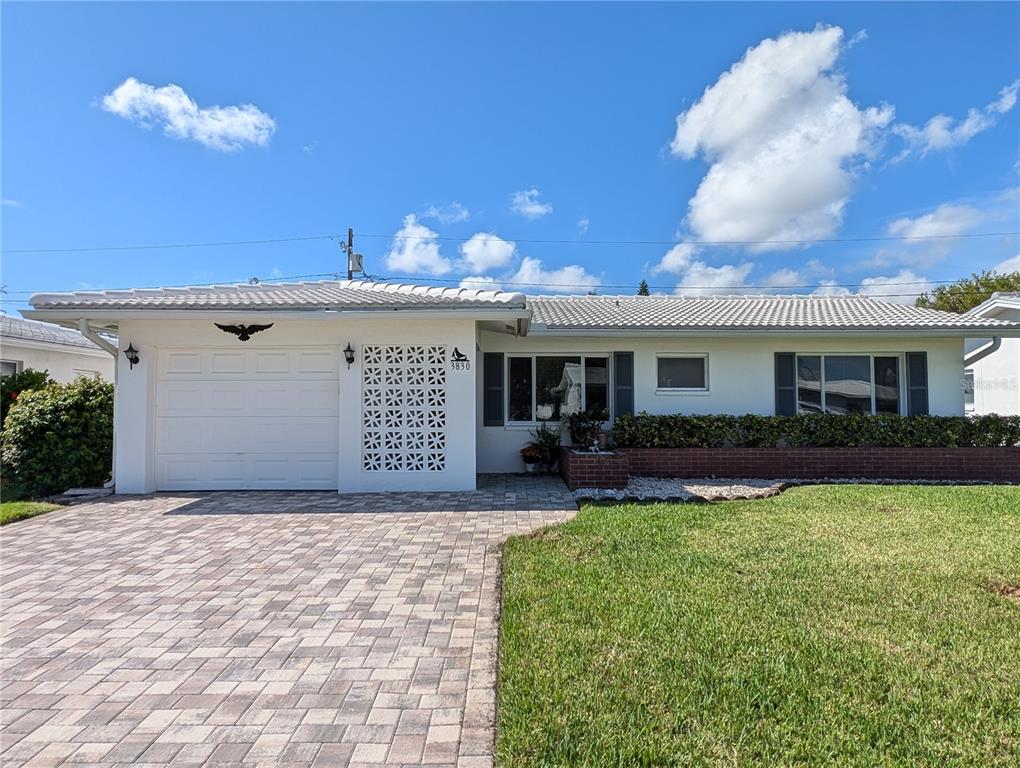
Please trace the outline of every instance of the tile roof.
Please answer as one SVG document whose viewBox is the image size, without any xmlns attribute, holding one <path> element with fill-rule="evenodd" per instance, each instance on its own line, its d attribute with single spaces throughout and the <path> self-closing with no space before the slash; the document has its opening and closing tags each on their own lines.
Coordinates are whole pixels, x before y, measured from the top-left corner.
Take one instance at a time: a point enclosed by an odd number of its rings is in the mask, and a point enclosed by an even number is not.
<svg viewBox="0 0 1020 768">
<path fill-rule="evenodd" d="M 1001 329 L 1020 330 L 1020 324 L 914 307 L 860 296 L 827 296 L 734 296 L 699 298 L 656 296 L 547 296 L 529 297 L 528 304 L 533 310 L 532 329 L 537 330 L 653 330 L 657 329 L 716 330 L 833 330 L 850 329 L 873 330 L 934 330 Z"/>
<path fill-rule="evenodd" d="M 209 310 L 242 309 L 260 310 L 289 309 L 400 309 L 405 308 L 438 309 L 487 308 L 495 307 L 524 309 L 525 295 L 514 292 L 420 286 L 353 280 L 273 284 L 210 286 L 96 291 L 65 293 L 37 293 L 30 298 L 30 304 L 36 309 L 205 309 Z"/>
<path fill-rule="evenodd" d="M 0 316 L 0 336 L 3 340 L 12 339 L 20 339 L 29 341 L 64 345 L 99 350 L 99 347 L 76 331 L 47 323 L 13 317 L 5 316 Z"/>
</svg>

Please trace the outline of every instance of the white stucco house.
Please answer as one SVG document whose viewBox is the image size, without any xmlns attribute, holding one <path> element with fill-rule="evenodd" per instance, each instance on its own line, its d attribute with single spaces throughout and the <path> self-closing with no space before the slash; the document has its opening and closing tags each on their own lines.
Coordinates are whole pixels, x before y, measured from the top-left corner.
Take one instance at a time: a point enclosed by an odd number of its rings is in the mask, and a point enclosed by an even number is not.
<svg viewBox="0 0 1020 768">
<path fill-rule="evenodd" d="M 47 371 L 53 380 L 64 383 L 70 382 L 79 376 L 96 377 L 112 382 L 114 371 L 114 361 L 110 354 L 76 331 L 56 325 L 2 315 L 0 322 L 0 375 L 5 376 L 18 373 L 26 369 Z"/>
<path fill-rule="evenodd" d="M 985 338 L 967 340 L 967 352 L 983 349 L 987 352 L 983 357 L 967 367 L 965 377 L 968 387 L 966 407 L 968 412 L 983 414 L 1020 415 L 1020 338 L 1001 338 L 998 342 Z M 999 292 L 967 313 L 971 316 L 1020 323 L 1020 292 Z"/>
<path fill-rule="evenodd" d="M 715 298 L 576 296 L 527 297 L 519 293 L 342 281 L 294 284 L 35 294 L 28 316 L 80 329 L 103 347 L 97 329 L 117 332 L 115 428 L 115 480 L 117 492 L 235 489 L 331 489 L 357 491 L 474 489 L 477 473 L 520 471 L 519 450 L 540 421 L 556 423 L 565 412 L 601 404 L 613 416 L 643 410 L 655 413 L 792 414 L 811 411 L 964 414 L 964 340 L 969 337 L 1020 337 L 1020 322 L 920 309 L 861 297 L 731 297 Z"/>
</svg>

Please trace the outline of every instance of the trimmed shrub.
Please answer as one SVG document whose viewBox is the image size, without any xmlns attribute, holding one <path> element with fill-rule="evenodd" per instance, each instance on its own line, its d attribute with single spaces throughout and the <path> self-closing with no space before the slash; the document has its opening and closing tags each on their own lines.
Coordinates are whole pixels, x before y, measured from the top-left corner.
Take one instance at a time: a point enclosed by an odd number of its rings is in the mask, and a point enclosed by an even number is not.
<svg viewBox="0 0 1020 768">
<path fill-rule="evenodd" d="M 29 368 L 18 373 L 0 378 L 0 426 L 4 422 L 11 406 L 24 391 L 41 389 L 52 383 L 47 371 L 40 371 Z"/>
<path fill-rule="evenodd" d="M 113 435 L 113 385 L 97 379 L 80 378 L 71 384 L 52 384 L 43 389 L 23 392 L 12 405 L 0 437 L 0 460 L 4 481 L 4 497 L 9 498 L 27 498 L 63 492 L 71 487 L 100 485 L 109 478 L 111 470 Z"/>
<path fill-rule="evenodd" d="M 642 413 L 617 417 L 611 432 L 613 445 L 623 448 L 804 447 L 979 447 L 1020 446 L 1020 416 L 945 417 L 929 416 L 807 414 L 798 416 L 656 415 Z"/>
</svg>

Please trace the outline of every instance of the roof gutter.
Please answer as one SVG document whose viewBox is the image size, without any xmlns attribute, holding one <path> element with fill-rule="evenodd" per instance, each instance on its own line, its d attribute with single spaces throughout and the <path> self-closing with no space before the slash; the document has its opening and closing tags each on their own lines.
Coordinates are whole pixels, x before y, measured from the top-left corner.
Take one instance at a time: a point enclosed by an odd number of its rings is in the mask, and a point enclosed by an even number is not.
<svg viewBox="0 0 1020 768">
<path fill-rule="evenodd" d="M 116 361 L 118 354 L 118 349 L 103 338 L 89 327 L 89 319 L 79 319 L 78 330 L 87 339 L 113 356 Z"/>
<path fill-rule="evenodd" d="M 970 366 L 995 352 L 1001 347 L 1002 341 L 1002 336 L 996 336 L 991 339 L 990 343 L 983 346 L 964 356 L 963 360 L 964 366 Z"/>
</svg>

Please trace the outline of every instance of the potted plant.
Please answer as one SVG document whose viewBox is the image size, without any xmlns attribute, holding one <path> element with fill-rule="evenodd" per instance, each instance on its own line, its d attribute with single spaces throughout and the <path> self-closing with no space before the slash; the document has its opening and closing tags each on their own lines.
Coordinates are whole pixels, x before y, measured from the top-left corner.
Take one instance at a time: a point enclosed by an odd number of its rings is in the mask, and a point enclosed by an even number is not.
<svg viewBox="0 0 1020 768">
<path fill-rule="evenodd" d="M 541 463 L 543 471 L 553 473 L 558 465 L 561 440 L 559 431 L 548 428 L 545 422 L 541 422 L 539 428 L 531 432 L 534 439 L 532 444 L 538 447 L 541 452 Z"/>
<path fill-rule="evenodd" d="M 527 443 L 520 451 L 522 459 L 525 465 L 525 469 L 527 473 L 535 473 L 538 464 L 542 459 L 542 452 L 540 448 L 533 443 Z"/>
<path fill-rule="evenodd" d="M 600 435 L 603 425 L 609 418 L 608 410 L 603 407 L 592 408 L 569 415 L 565 419 L 574 446 L 590 450 L 595 444 L 600 443 Z"/>
</svg>

